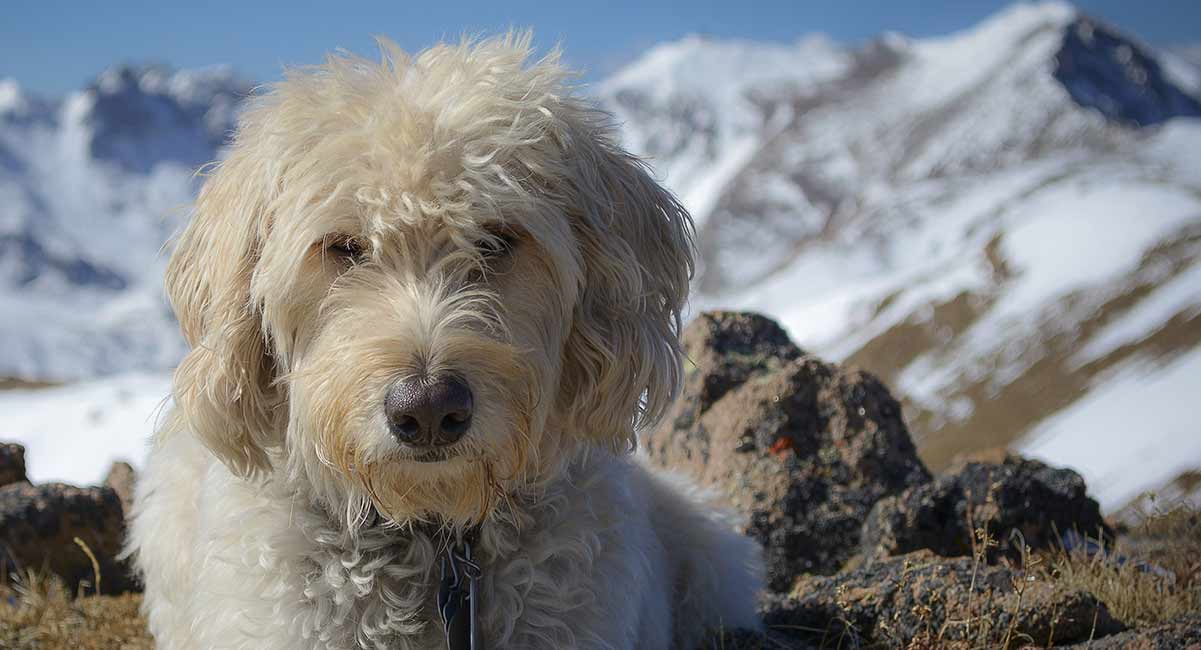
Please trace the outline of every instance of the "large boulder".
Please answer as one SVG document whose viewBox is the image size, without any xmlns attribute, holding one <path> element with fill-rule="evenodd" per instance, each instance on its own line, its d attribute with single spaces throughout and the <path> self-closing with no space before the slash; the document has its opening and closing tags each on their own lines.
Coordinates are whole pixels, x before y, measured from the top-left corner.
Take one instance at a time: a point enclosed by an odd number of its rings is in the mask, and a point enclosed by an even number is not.
<svg viewBox="0 0 1201 650">
<path fill-rule="evenodd" d="M 746 518 L 745 532 L 764 546 L 771 590 L 786 591 L 801 573 L 831 574 L 839 569 L 858 549 L 862 521 L 877 500 L 930 480 L 903 422 L 900 405 L 875 377 L 857 370 L 845 370 L 808 355 L 792 343 L 779 325 L 765 317 L 748 313 L 714 312 L 700 314 L 684 331 L 682 339 L 687 365 L 682 395 L 660 425 L 644 441 L 649 457 L 663 466 L 688 473 L 701 484 L 712 489 Z"/>
<path fill-rule="evenodd" d="M 935 648 L 1020 647 L 1027 643 L 1037 647 L 1084 641 L 1121 631 L 1123 626 L 1111 616 L 1105 605 L 1086 592 L 1067 590 L 1049 580 L 1003 566 L 990 566 L 969 558 L 941 558 L 926 550 L 849 570 L 830 577 L 812 576 L 800 580 L 794 596 L 770 595 L 764 606 L 764 620 L 769 628 L 790 632 L 799 648 L 811 644 L 822 647 L 888 647 Z"/>
<path fill-rule="evenodd" d="M 104 593 L 119 593 L 136 587 L 126 564 L 118 559 L 125 533 L 125 521 L 119 497 L 110 487 L 80 488 L 58 483 L 35 486 L 27 483 L 17 483 L 0 488 L 0 560 L 10 572 L 23 570 L 46 571 L 61 577 L 74 593 L 85 580 L 94 589 L 97 580 L 92 560 L 74 539 L 79 538 L 94 555 L 99 565 L 101 589 Z"/>
<path fill-rule="evenodd" d="M 868 559 L 900 555 L 925 548 L 947 557 L 970 555 L 976 547 L 985 550 L 990 562 L 1005 556 L 1015 560 L 1021 560 L 1023 543 L 1032 550 L 1055 549 L 1064 543 L 1065 535 L 1112 539 L 1112 531 L 1103 518 L 1098 503 L 1087 496 L 1084 480 L 1071 470 L 1050 467 L 1040 462 L 1008 454 L 997 462 L 966 462 L 937 477 L 934 481 L 907 489 L 904 493 L 879 500 L 865 522 L 862 537 L 863 553 Z M 986 531 L 991 543 L 981 546 L 978 531 Z"/>
<path fill-rule="evenodd" d="M 16 483 L 27 481 L 25 459 L 25 450 L 23 446 L 15 443 L 0 443 L 0 487 Z"/>
</svg>

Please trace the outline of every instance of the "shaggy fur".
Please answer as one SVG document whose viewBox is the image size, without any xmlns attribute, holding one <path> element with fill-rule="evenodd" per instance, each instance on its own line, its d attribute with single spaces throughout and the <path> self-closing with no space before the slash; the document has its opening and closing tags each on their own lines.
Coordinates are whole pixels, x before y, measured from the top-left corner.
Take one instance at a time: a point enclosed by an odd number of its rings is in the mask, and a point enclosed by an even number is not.
<svg viewBox="0 0 1201 650">
<path fill-rule="evenodd" d="M 171 422 L 157 435 L 137 497 L 131 544 L 146 584 L 145 606 L 152 632 L 162 648 L 437 648 L 445 644 L 433 607 L 439 551 L 453 532 L 478 525 L 483 635 L 489 648 L 693 648 L 709 627 L 756 627 L 754 600 L 761 583 L 757 550 L 676 479 L 655 476 L 631 455 L 637 429 L 661 416 L 681 381 L 677 331 L 692 269 L 691 222 L 685 210 L 615 140 L 607 115 L 572 95 L 555 54 L 531 62 L 528 34 L 495 39 L 438 46 L 411 58 L 387 42 L 379 64 L 344 55 L 297 72 L 250 102 L 227 158 L 209 175 L 168 268 L 166 286 L 191 350 L 176 372 Z M 418 462 L 391 435 L 383 410 L 386 392 L 397 379 L 450 373 L 465 378 L 476 398 L 472 426 L 446 461 Z"/>
</svg>

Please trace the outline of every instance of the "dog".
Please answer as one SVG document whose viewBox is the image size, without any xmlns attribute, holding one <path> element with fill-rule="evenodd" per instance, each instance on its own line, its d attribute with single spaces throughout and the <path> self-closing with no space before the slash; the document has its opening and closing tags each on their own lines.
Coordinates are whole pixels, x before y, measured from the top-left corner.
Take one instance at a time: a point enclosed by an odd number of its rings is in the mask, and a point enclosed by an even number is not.
<svg viewBox="0 0 1201 650">
<path fill-rule="evenodd" d="M 438 45 L 411 57 L 384 39 L 378 61 L 337 53 L 318 66 L 297 69 L 249 99 L 225 158 L 208 171 L 188 225 L 176 240 L 164 284 L 190 349 L 174 375 L 172 408 L 154 439 L 136 497 L 129 548 L 145 584 L 144 611 L 159 648 L 694 648 L 718 628 L 758 628 L 755 601 L 763 581 L 758 548 L 684 480 L 652 472 L 636 453 L 636 432 L 657 421 L 678 391 L 682 373 L 678 335 L 693 268 L 693 224 L 682 204 L 654 181 L 643 162 L 620 148 L 610 116 L 579 96 L 556 51 L 536 58 L 528 32 Z"/>
</svg>

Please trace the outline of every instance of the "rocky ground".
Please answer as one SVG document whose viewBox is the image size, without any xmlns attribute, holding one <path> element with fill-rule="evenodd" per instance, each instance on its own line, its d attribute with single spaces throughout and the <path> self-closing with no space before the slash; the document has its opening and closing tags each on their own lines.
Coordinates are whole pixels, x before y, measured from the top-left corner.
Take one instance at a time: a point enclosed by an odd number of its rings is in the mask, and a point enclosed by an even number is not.
<svg viewBox="0 0 1201 650">
<path fill-rule="evenodd" d="M 715 312 L 698 315 L 683 334 L 688 363 L 685 392 L 663 423 L 645 438 L 647 450 L 656 463 L 692 476 L 745 518 L 744 531 L 764 545 L 770 585 L 761 605 L 767 635 L 735 631 L 711 642 L 713 648 L 1003 648 L 1014 647 L 1201 648 L 1201 514 L 1183 508 L 1134 518 L 1136 524 L 1107 522 L 1076 473 L 998 451 L 961 458 L 935 477 L 919 459 L 896 399 L 870 374 L 825 363 L 794 346 L 776 323 L 755 314 Z M 7 577 L 0 589 L 0 648 L 149 648 L 151 644 L 137 615 L 137 584 L 118 555 L 134 473 L 128 465 L 115 465 L 105 486 L 32 485 L 26 480 L 22 448 L 0 444 L 0 562 Z"/>
</svg>

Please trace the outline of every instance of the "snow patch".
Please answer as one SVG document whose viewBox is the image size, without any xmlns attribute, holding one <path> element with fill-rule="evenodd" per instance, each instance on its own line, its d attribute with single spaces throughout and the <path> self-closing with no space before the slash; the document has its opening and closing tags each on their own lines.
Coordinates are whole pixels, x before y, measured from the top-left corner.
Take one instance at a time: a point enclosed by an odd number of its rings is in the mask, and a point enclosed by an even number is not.
<svg viewBox="0 0 1201 650">
<path fill-rule="evenodd" d="M 1072 358 L 1072 363 L 1078 367 L 1103 358 L 1123 346 L 1136 343 L 1153 334 L 1174 318 L 1192 318 L 1201 312 L 1201 264 L 1196 264 L 1158 288 L 1132 308 L 1091 338 Z"/>
<path fill-rule="evenodd" d="M 997 309 L 996 318 L 1020 317 L 1080 287 L 1101 284 L 1136 267 L 1143 254 L 1183 226 L 1201 220 L 1201 197 L 1183 188 L 1154 187 L 1142 184 L 1074 182 L 1060 185 L 1042 192 L 1009 210 L 1010 227 L 1001 241 L 1005 255 L 1019 273 L 1019 278 Z"/>
<path fill-rule="evenodd" d="M 0 431 L 4 431 L 4 439 L 26 446 L 27 474 L 34 483 L 60 481 L 78 485 L 93 485 L 101 482 L 114 460 L 125 460 L 139 469 L 143 463 L 149 441 L 159 418 L 169 406 L 170 376 L 166 374 L 131 373 L 54 388 L 0 391 Z"/>
</svg>

